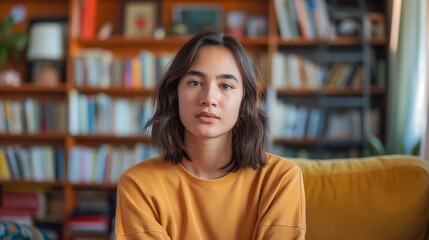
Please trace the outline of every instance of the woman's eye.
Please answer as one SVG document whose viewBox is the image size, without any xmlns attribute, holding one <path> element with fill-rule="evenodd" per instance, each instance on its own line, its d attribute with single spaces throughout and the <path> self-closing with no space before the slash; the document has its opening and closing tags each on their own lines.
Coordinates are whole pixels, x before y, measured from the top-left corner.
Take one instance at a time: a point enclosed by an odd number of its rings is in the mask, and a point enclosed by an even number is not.
<svg viewBox="0 0 429 240">
<path fill-rule="evenodd" d="M 202 86 L 202 83 L 198 81 L 190 81 L 187 83 L 191 86 L 195 87 Z"/>
<path fill-rule="evenodd" d="M 229 84 L 222 84 L 221 87 L 223 89 L 228 90 L 234 88 Z"/>
</svg>

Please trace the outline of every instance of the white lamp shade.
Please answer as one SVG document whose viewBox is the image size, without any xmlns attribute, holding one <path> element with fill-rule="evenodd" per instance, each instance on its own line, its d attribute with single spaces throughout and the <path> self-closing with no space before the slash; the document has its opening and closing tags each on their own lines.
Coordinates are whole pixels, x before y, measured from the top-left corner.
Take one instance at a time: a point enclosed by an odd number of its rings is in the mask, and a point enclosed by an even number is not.
<svg viewBox="0 0 429 240">
<path fill-rule="evenodd" d="M 60 23 L 46 22 L 42 22 L 33 24 L 30 30 L 29 43 L 27 54 L 27 60 L 61 60 L 63 57 L 63 33 L 62 28 Z"/>
</svg>

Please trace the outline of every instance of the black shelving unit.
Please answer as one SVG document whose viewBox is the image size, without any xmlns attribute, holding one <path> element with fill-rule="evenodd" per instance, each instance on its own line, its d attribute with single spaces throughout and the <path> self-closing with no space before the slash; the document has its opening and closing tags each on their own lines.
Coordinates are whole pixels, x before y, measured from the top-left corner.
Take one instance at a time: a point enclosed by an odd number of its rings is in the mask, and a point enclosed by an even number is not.
<svg viewBox="0 0 429 240">
<path fill-rule="evenodd" d="M 337 148 L 354 147 L 358 146 L 361 151 L 361 155 L 365 156 L 369 154 L 368 140 L 371 134 L 370 123 L 371 99 L 370 88 L 371 80 L 370 51 L 371 51 L 369 31 L 369 26 L 366 20 L 367 9 L 365 0 L 334 0 L 329 2 L 330 10 L 331 14 L 343 14 L 357 19 L 361 27 L 359 35 L 360 40 L 360 44 L 353 49 L 344 51 L 337 53 L 332 53 L 329 45 L 325 42 L 320 45 L 319 50 L 322 64 L 329 64 L 335 62 L 349 62 L 362 64 L 363 70 L 363 90 L 360 95 L 352 96 L 337 96 L 327 95 L 323 90 L 318 94 L 318 101 L 322 115 L 322 122 L 319 126 L 318 133 L 318 140 L 316 143 L 316 156 L 322 156 L 324 151 L 328 148 L 337 147 Z M 326 121 L 330 108 L 357 108 L 361 110 L 361 120 L 362 126 L 361 138 L 357 140 L 330 140 L 324 137 L 326 126 Z M 342 46 L 335 46 L 336 49 Z"/>
</svg>

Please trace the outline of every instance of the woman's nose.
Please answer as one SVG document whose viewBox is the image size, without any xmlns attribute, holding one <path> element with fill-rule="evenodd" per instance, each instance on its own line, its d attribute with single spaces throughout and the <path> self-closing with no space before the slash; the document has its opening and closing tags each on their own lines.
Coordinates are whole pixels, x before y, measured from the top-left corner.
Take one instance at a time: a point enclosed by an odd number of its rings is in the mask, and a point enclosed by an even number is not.
<svg viewBox="0 0 429 240">
<path fill-rule="evenodd" d="M 218 104 L 218 95 L 217 91 L 216 86 L 209 84 L 211 85 L 206 85 L 203 91 L 202 92 L 200 102 L 201 105 L 210 106 L 217 106 Z"/>
</svg>

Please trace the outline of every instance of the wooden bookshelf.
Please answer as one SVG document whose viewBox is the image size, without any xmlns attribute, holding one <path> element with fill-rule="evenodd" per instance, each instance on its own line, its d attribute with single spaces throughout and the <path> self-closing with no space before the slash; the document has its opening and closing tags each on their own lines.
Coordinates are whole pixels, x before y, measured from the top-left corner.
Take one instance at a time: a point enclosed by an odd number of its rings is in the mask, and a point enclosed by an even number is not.
<svg viewBox="0 0 429 240">
<path fill-rule="evenodd" d="M 94 24 L 97 32 L 107 21 L 113 23 L 113 35 L 105 39 L 98 39 L 95 32 L 93 39 L 69 38 L 67 48 L 67 63 L 66 76 L 61 85 L 51 87 L 34 85 L 26 80 L 18 87 L 0 86 L 0 99 L 24 100 L 30 98 L 53 102 L 64 101 L 69 108 L 71 101 L 70 94 L 75 93 L 85 96 L 107 96 L 113 100 L 117 99 L 137 101 L 152 98 L 155 88 L 145 86 L 137 88 L 118 86 L 102 87 L 98 86 L 76 85 L 74 73 L 76 56 L 89 49 L 104 49 L 121 58 L 134 58 L 143 48 L 157 55 L 166 52 L 174 53 L 189 39 L 190 35 L 174 36 L 167 33 L 164 38 L 146 37 L 124 37 L 121 33 L 121 0 L 98 0 Z M 97 133 L 73 134 L 69 132 L 70 116 L 67 116 L 65 133 L 48 132 L 12 134 L 7 132 L 0 132 L 0 147 L 18 145 L 28 147 L 43 145 L 64 149 L 64 167 L 65 177 L 64 181 L 26 181 L 18 179 L 0 180 L 0 189 L 13 189 L 19 186 L 37 189 L 61 189 L 64 201 L 64 215 L 62 221 L 62 239 L 84 238 L 109 239 L 110 233 L 97 234 L 93 233 L 73 233 L 67 221 L 78 206 L 78 192 L 86 190 L 95 191 L 105 191 L 113 194 L 116 188 L 116 183 L 73 182 L 69 180 L 69 167 L 70 155 L 76 147 L 86 147 L 94 149 L 104 146 L 132 149 L 138 144 L 150 144 L 150 137 L 135 131 L 131 134 L 125 135 L 112 133 L 104 134 Z M 366 48 L 374 49 L 377 59 L 387 59 L 387 42 L 386 38 L 364 40 L 360 37 L 335 37 L 327 39 L 315 38 L 311 39 L 300 37 L 288 39 L 281 38 L 273 0 L 223 0 L 215 2 L 222 8 L 223 29 L 226 29 L 226 12 L 239 9 L 247 14 L 264 16 L 267 20 L 266 35 L 254 37 L 244 36 L 238 39 L 256 56 L 267 55 L 267 66 L 273 65 L 272 57 L 278 53 L 304 55 L 309 53 L 317 55 L 324 54 L 330 55 L 330 50 L 344 58 L 349 56 L 341 51 L 358 48 L 357 59 L 365 56 Z M 346 86 L 341 88 L 322 86 L 314 88 L 281 86 L 274 89 L 276 99 L 281 99 L 288 104 L 297 104 L 312 108 L 329 98 L 344 100 L 358 97 L 369 104 L 364 110 L 379 109 L 380 118 L 378 124 L 381 131 L 379 136 L 384 136 L 383 128 L 385 117 L 387 88 L 371 83 L 367 86 L 355 87 Z M 0 12 L 7 12 L 15 4 L 21 4 L 28 8 L 28 19 L 17 26 L 16 31 L 28 31 L 29 19 L 36 18 L 68 18 L 71 29 L 76 22 L 72 11 L 78 0 L 18 0 L 0 5 Z M 364 139 L 347 138 L 343 139 L 330 139 L 320 135 L 314 137 L 274 137 L 273 145 L 282 147 L 315 149 L 320 148 L 361 148 L 365 143 Z M 159 23 L 167 31 L 173 22 L 171 13 L 175 5 L 182 4 L 213 3 L 207 0 L 165 0 L 160 4 L 162 16 Z M 269 89 L 275 76 L 270 66 L 266 71 L 264 89 Z M 25 60 L 11 63 L 24 77 L 27 72 Z M 374 78 L 374 68 L 363 77 L 369 80 Z M 386 3 L 383 1 L 377 4 L 382 11 L 387 12 Z M 375 63 L 365 60 L 361 63 L 369 68 Z M 68 108 L 68 115 L 74 114 Z M 346 110 L 353 107 L 342 107 Z M 256 58 L 259 62 L 263 58 Z"/>
</svg>

